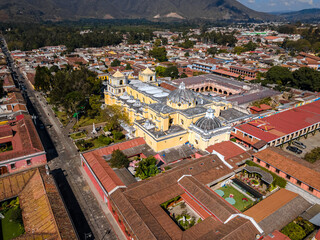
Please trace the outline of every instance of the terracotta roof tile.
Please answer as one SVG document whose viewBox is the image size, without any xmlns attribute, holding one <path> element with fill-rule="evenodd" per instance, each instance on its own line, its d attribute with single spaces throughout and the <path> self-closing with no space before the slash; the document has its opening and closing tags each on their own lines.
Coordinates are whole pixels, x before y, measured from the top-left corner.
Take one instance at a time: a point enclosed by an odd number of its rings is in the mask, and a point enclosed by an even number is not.
<svg viewBox="0 0 320 240">
<path fill-rule="evenodd" d="M 209 146 L 206 150 L 211 153 L 212 153 L 213 150 L 219 153 L 225 157 L 225 160 L 227 160 L 231 158 L 239 155 L 246 152 L 245 150 L 238 146 L 234 143 L 230 141 L 226 141 L 219 143 Z"/>
<path fill-rule="evenodd" d="M 252 155 L 259 159 L 269 164 L 269 165 L 278 169 L 306 184 L 320 191 L 320 173 L 301 164 L 294 160 L 289 157 L 292 155 L 274 147 L 270 147 L 266 149 Z"/>
</svg>

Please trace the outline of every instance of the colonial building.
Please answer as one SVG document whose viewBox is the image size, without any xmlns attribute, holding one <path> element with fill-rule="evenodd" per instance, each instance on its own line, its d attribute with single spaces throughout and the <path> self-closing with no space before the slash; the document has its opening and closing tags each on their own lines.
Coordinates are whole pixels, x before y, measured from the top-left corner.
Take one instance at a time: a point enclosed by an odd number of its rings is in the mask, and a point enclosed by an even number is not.
<svg viewBox="0 0 320 240">
<path fill-rule="evenodd" d="M 272 146 L 279 146 L 283 144 L 306 135 L 310 133 L 314 134 L 320 127 L 320 101 L 316 101 L 311 103 L 291 109 L 260 119 L 254 120 L 236 127 L 232 133 L 232 137 L 236 139 L 236 141 L 248 147 L 258 150 L 265 145 Z"/>
<path fill-rule="evenodd" d="M 7 122 L 2 122 L 3 125 L 0 126 L 0 175 L 7 173 L 11 173 L 33 167 L 43 165 L 47 163 L 46 154 L 36 130 L 30 115 L 18 115 L 15 120 Z"/>
<path fill-rule="evenodd" d="M 220 142 L 229 140 L 231 129 L 230 122 L 236 118 L 245 118 L 248 116 L 232 108 L 231 103 L 218 96 L 215 97 L 201 94 L 186 88 L 184 82 L 180 82 L 179 87 L 172 91 L 162 87 L 158 84 L 155 73 L 148 68 L 139 74 L 139 79 L 134 80 L 130 80 L 118 71 L 110 77 L 105 89 L 105 104 L 110 105 L 116 104 L 123 107 L 127 113 L 133 127 L 132 134 L 137 137 L 143 137 L 148 145 L 156 152 L 169 148 L 184 144 L 188 144 L 193 147 L 204 150 L 209 146 Z"/>
</svg>

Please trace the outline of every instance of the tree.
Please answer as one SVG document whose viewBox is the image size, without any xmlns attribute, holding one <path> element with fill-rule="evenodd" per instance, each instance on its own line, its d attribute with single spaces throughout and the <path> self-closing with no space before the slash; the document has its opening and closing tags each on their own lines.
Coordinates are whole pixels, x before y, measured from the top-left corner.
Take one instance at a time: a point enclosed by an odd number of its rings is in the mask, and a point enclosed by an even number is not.
<svg viewBox="0 0 320 240">
<path fill-rule="evenodd" d="M 154 46 L 159 47 L 161 44 L 162 43 L 160 39 L 156 39 L 154 43 Z"/>
<path fill-rule="evenodd" d="M 256 44 L 251 41 L 248 42 L 248 43 L 244 45 L 244 47 L 246 50 L 247 51 L 253 51 L 257 48 L 257 44 Z"/>
<path fill-rule="evenodd" d="M 121 128 L 120 123 L 121 125 L 121 122 L 129 123 L 129 118 L 127 114 L 120 105 L 107 105 L 105 109 L 100 111 L 101 118 L 107 122 L 107 126 L 106 127 L 110 130 L 108 131 L 115 130 L 120 130 Z"/>
<path fill-rule="evenodd" d="M 157 66 L 155 69 L 156 72 L 158 76 L 163 77 L 164 77 L 164 75 L 166 68 L 161 66 Z"/>
<path fill-rule="evenodd" d="M 50 86 L 51 74 L 48 68 L 47 67 L 43 67 L 37 66 L 36 69 L 35 79 L 34 80 L 35 82 L 34 86 L 37 91 L 41 91 L 46 92 L 50 90 Z"/>
<path fill-rule="evenodd" d="M 166 38 L 161 38 L 162 44 L 164 46 L 166 46 L 168 43 L 168 39 Z"/>
<path fill-rule="evenodd" d="M 268 83 L 277 84 L 281 86 L 288 85 L 286 84 L 292 83 L 293 79 L 292 73 L 288 68 L 277 66 L 273 66 L 275 67 L 270 68 L 266 74 L 266 80 Z"/>
<path fill-rule="evenodd" d="M 138 164 L 138 166 L 136 169 L 136 176 L 143 180 L 144 179 L 157 175 L 159 172 L 159 171 L 156 165 L 157 160 L 152 156 L 150 156 L 145 159 L 141 160 Z"/>
<path fill-rule="evenodd" d="M 213 56 L 211 57 L 214 57 L 217 53 L 218 49 L 216 47 L 212 47 L 208 49 L 207 48 L 207 53 Z"/>
<path fill-rule="evenodd" d="M 88 115 L 92 118 L 93 118 L 98 115 L 99 115 L 101 107 L 100 98 L 100 96 L 98 95 L 92 95 L 91 97 L 90 95 L 89 102 L 90 109 L 88 111 Z"/>
<path fill-rule="evenodd" d="M 167 68 L 166 69 L 164 73 L 164 76 L 167 77 L 171 77 L 173 79 L 177 79 L 179 76 L 179 72 L 176 66 L 172 66 Z"/>
<path fill-rule="evenodd" d="M 190 56 L 189 52 L 186 52 L 184 55 L 185 57 L 189 57 Z"/>
<path fill-rule="evenodd" d="M 180 78 L 187 78 L 188 76 L 184 73 L 183 72 L 180 76 Z"/>
<path fill-rule="evenodd" d="M 179 47 L 186 48 L 184 49 L 193 48 L 194 44 L 194 42 L 188 39 L 183 42 L 184 43 L 179 44 Z"/>
<path fill-rule="evenodd" d="M 234 53 L 239 55 L 244 52 L 246 52 L 246 49 L 245 48 L 240 46 L 235 46 L 237 47 L 234 47 L 233 51 Z"/>
<path fill-rule="evenodd" d="M 111 167 L 118 168 L 126 168 L 129 166 L 130 160 L 129 162 L 128 158 L 121 150 L 117 149 L 112 152 L 110 162 Z"/>
<path fill-rule="evenodd" d="M 128 62 L 125 69 L 126 70 L 131 70 L 132 68 L 130 64 Z"/>
<path fill-rule="evenodd" d="M 149 55 L 152 57 L 156 59 L 160 62 L 168 61 L 167 60 L 167 52 L 165 48 L 163 47 L 154 47 L 153 49 L 149 51 Z"/>
<path fill-rule="evenodd" d="M 307 67 L 303 67 L 293 72 L 293 78 L 294 86 L 298 88 L 303 90 L 316 91 L 320 91 L 320 72 L 317 71 L 313 69 Z"/>
<path fill-rule="evenodd" d="M 119 59 L 114 59 L 112 63 L 111 62 L 111 67 L 116 67 L 121 65 L 121 61 L 117 60 Z"/>
<path fill-rule="evenodd" d="M 287 236 L 292 240 L 302 240 L 306 235 L 306 234 L 303 228 L 299 225 L 293 222 L 291 222 L 280 231 Z"/>
</svg>

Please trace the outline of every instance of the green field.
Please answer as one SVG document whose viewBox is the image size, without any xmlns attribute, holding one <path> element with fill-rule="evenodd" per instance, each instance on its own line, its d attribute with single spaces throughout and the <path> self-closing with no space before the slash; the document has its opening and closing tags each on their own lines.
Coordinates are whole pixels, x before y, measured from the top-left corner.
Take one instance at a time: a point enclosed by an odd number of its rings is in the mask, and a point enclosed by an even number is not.
<svg viewBox="0 0 320 240">
<path fill-rule="evenodd" d="M 223 198 L 228 198 L 230 194 L 233 194 L 235 196 L 233 197 L 236 202 L 233 206 L 238 209 L 238 210 L 242 212 L 246 210 L 248 206 L 252 204 L 253 202 L 253 201 L 241 193 L 242 192 L 237 191 L 234 187 L 228 186 L 224 186 L 226 187 L 222 187 L 218 189 L 221 190 L 225 193 L 224 194 Z M 245 198 L 249 201 L 244 201 L 241 199 Z"/>
<path fill-rule="evenodd" d="M 24 232 L 24 226 L 19 223 L 15 222 L 10 219 L 13 212 L 15 211 L 14 208 L 11 208 L 7 211 L 1 213 L 6 217 L 3 219 L 1 219 L 1 231 L 2 239 L 5 240 L 9 240 L 17 237 L 23 234 Z"/>
</svg>

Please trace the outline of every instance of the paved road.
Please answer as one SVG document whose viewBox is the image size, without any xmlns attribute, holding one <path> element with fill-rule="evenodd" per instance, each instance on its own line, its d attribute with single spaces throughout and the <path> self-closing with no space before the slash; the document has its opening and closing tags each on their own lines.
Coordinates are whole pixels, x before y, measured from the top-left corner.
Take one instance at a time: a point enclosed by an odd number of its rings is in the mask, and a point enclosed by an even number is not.
<svg viewBox="0 0 320 240">
<path fill-rule="evenodd" d="M 5 41 L 2 47 L 3 51 L 7 56 L 8 63 L 17 86 L 21 88 L 25 97 L 30 115 L 34 116 L 34 121 L 47 154 L 50 168 L 64 201 L 66 204 L 80 239 L 97 239 L 101 240 L 108 239 L 117 239 L 117 238 L 110 225 L 88 185 L 86 181 L 82 176 L 79 169 L 80 163 L 80 159 L 79 154 L 73 143 L 68 137 L 68 132 L 62 127 L 60 122 L 55 116 L 50 106 L 46 102 L 45 98 L 39 93 L 33 90 L 27 81 L 23 77 L 19 71 L 14 65 L 11 56 L 6 47 Z"/>
</svg>

